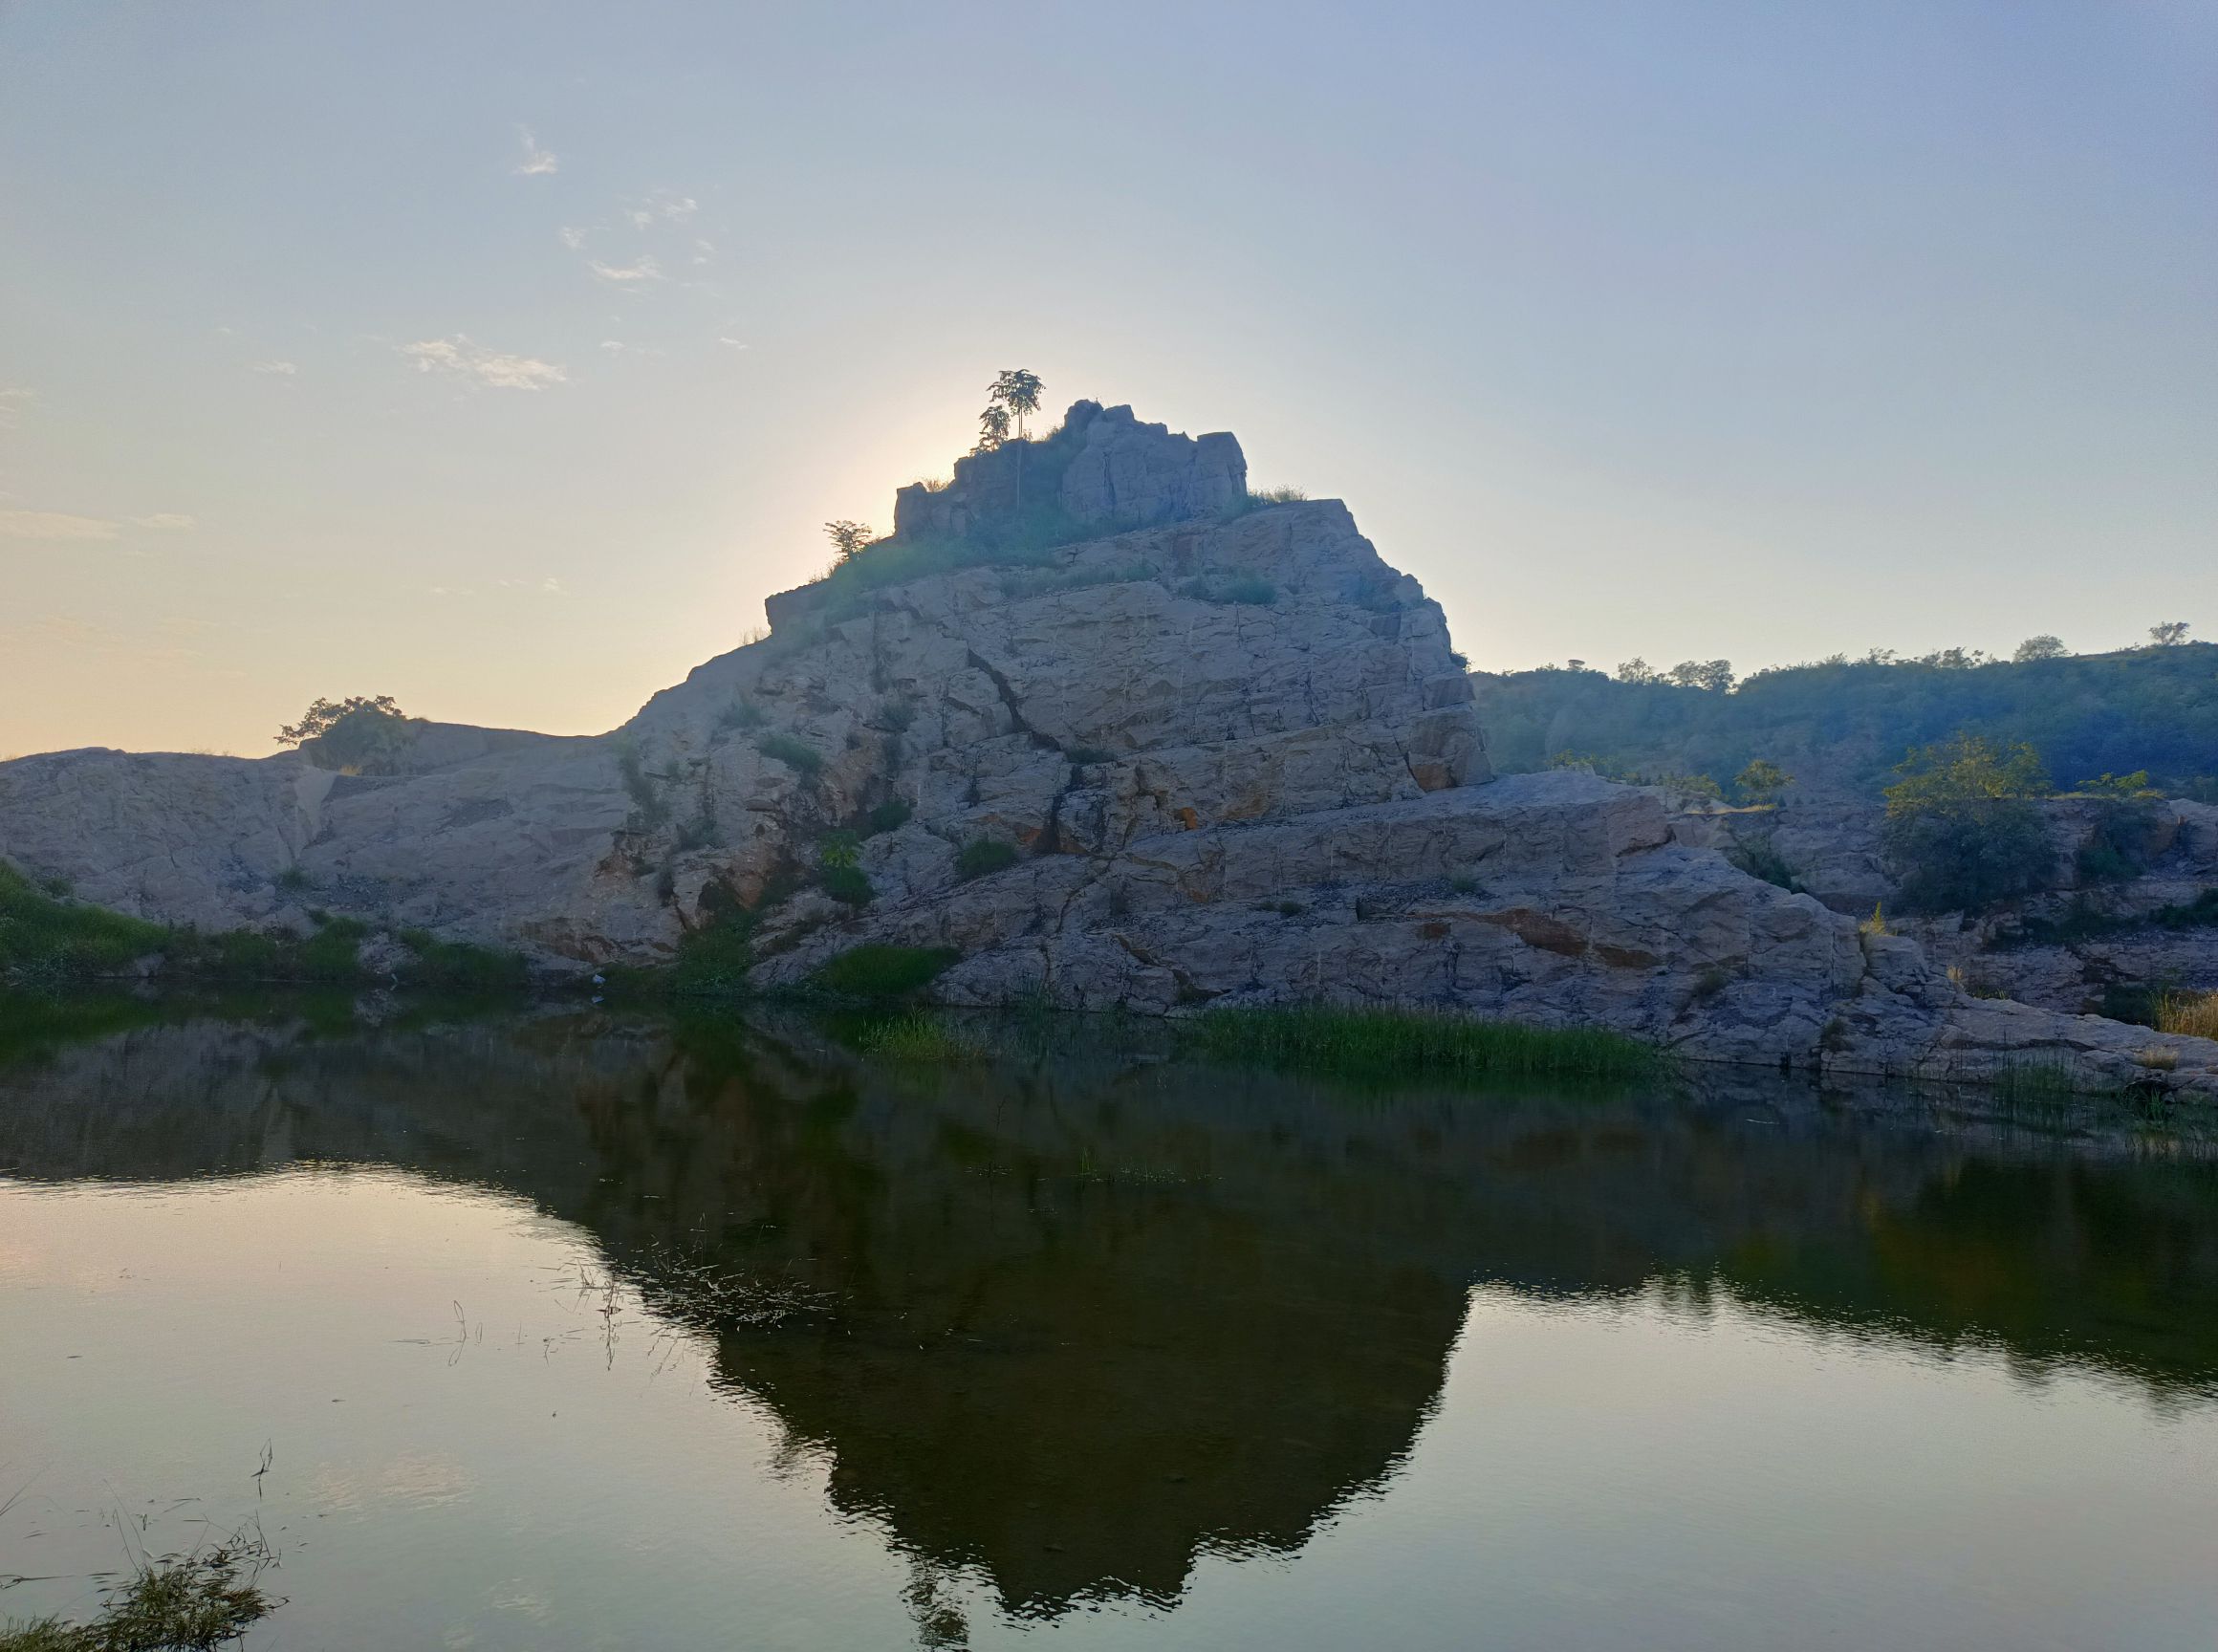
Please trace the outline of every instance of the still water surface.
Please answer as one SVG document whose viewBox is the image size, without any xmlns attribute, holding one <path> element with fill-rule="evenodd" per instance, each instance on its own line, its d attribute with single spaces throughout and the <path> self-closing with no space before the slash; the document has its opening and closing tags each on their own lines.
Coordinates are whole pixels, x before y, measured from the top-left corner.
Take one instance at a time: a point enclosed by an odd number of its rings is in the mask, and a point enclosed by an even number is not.
<svg viewBox="0 0 2218 1652">
<path fill-rule="evenodd" d="M 874 1064 L 802 1022 L 707 1031 L 573 1015 L 353 1032 L 276 1016 L 171 1020 L 12 1053 L 0 1065 L 0 1616 L 85 1609 L 126 1559 L 259 1522 L 289 1602 L 249 1641 L 261 1648 L 1495 1647 L 2200 1647 L 2218 1638 L 2218 1146 L 2199 1130 L 2118 1119 L 1993 1118 L 1903 1096 L 1826 1096 L 1783 1082 L 1714 1079 L 1679 1093 L 1377 1092 L 1182 1067 L 1131 1050 L 1033 1052 L 951 1073 Z"/>
</svg>

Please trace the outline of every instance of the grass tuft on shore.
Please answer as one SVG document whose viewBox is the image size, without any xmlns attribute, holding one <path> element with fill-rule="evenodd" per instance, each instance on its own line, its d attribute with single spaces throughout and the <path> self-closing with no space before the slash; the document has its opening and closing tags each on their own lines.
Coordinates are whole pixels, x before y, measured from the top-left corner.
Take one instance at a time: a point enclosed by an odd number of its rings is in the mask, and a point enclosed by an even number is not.
<svg viewBox="0 0 2218 1652">
<path fill-rule="evenodd" d="M 1181 1025 L 1181 1040 L 1189 1053 L 1202 1058 L 1361 1078 L 1485 1076 L 1647 1078 L 1667 1073 L 1670 1061 L 1663 1052 L 1623 1035 L 1596 1028 L 1544 1028 L 1426 1010 L 1381 1010 L 1305 1005 L 1216 1010 Z"/>
<path fill-rule="evenodd" d="M 988 1054 L 982 1045 L 947 1025 L 943 1019 L 921 1013 L 910 1013 L 877 1022 L 863 1029 L 856 1037 L 856 1047 L 868 1056 L 906 1063 L 951 1065 L 977 1062 Z"/>
<path fill-rule="evenodd" d="M 2218 991 L 2204 993 L 2167 993 L 2159 999 L 2156 1009 L 2155 1025 L 2160 1032 L 2218 1041 Z"/>
<path fill-rule="evenodd" d="M 0 860 L 0 974 L 59 979 L 120 971 L 137 959 L 163 949 L 169 932 L 156 924 L 47 892 L 9 863 Z"/>
<path fill-rule="evenodd" d="M 284 1602 L 257 1587 L 257 1577 L 272 1556 L 259 1537 L 247 1542 L 238 1539 L 202 1554 L 171 1557 L 142 1565 L 129 1582 L 110 1595 L 97 1619 L 76 1625 L 52 1617 L 0 1624 L 0 1652 L 207 1652 L 234 1643 L 253 1625 Z"/>
</svg>

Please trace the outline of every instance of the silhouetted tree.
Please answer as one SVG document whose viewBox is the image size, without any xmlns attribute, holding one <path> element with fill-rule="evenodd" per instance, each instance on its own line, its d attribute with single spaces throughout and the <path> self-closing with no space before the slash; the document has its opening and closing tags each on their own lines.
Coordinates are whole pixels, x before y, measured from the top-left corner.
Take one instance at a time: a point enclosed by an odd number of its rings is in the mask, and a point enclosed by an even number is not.
<svg viewBox="0 0 2218 1652">
<path fill-rule="evenodd" d="M 1005 406 L 997 402 L 988 405 L 979 417 L 980 437 L 973 453 L 990 452 L 998 448 L 1009 439 L 1011 425 L 1011 414 Z"/>
<path fill-rule="evenodd" d="M 2025 663 L 2066 657 L 2068 651 L 2062 641 L 2053 634 L 2040 634 L 2027 639 L 2018 645 L 2011 656 L 2014 663 Z"/>
<path fill-rule="evenodd" d="M 315 742 L 318 766 L 351 768 L 402 745 L 407 737 L 412 721 L 388 695 L 373 697 L 354 696 L 336 702 L 318 697 L 296 724 L 281 728 L 274 739 L 281 744 L 295 746 Z"/>
<path fill-rule="evenodd" d="M 2148 633 L 2153 646 L 2175 646 L 2185 642 L 2191 627 L 2187 621 L 2172 620 L 2151 626 Z"/>
<path fill-rule="evenodd" d="M 274 739 L 280 744 L 294 745 L 325 736 L 343 722 L 351 719 L 405 721 L 406 717 L 390 695 L 373 697 L 352 696 L 337 702 L 318 698 L 311 706 L 297 724 L 281 728 Z"/>
<path fill-rule="evenodd" d="M 875 532 L 866 525 L 846 519 L 825 523 L 825 532 L 833 543 L 839 561 L 845 562 L 876 541 Z"/>
<path fill-rule="evenodd" d="M 1667 680 L 1675 685 L 1716 691 L 1729 691 L 1736 681 L 1729 661 L 1720 659 L 1707 662 L 1685 661 L 1672 667 L 1666 675 Z"/>
<path fill-rule="evenodd" d="M 1024 418 L 1038 410 L 1044 386 L 1041 380 L 1030 371 L 1018 369 L 1001 371 L 989 386 L 989 405 L 997 405 L 1005 409 L 1013 421 L 1017 439 L 1024 439 Z"/>
</svg>

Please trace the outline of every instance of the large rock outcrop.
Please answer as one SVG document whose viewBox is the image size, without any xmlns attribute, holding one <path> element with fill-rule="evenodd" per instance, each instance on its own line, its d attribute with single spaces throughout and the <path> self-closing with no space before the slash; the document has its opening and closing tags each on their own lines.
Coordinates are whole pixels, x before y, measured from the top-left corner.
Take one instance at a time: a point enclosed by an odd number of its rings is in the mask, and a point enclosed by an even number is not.
<svg viewBox="0 0 2218 1652">
<path fill-rule="evenodd" d="M 705 663 L 608 737 L 585 740 L 426 729 L 369 773 L 331 774 L 310 751 L 265 762 L 79 751 L 0 765 L 0 854 L 105 903 L 170 922 L 305 924 L 309 907 L 525 949 L 551 967 L 658 960 L 737 904 L 758 908 L 756 978 L 787 985 L 861 942 L 952 947 L 963 955 L 936 989 L 958 1003 L 1036 994 L 1067 1007 L 1172 1012 L 1208 1004 L 1317 998 L 1448 1007 L 1553 1024 L 1599 1023 L 1713 1059 L 1973 1078 L 2023 1061 L 2067 1065 L 2082 1079 L 2218 1092 L 2218 1045 L 1969 997 L 1917 947 L 1737 871 L 1650 792 L 1571 772 L 1491 781 L 1468 681 L 1437 603 L 1381 560 L 1338 502 L 1251 502 L 1231 437 L 1188 438 L 1081 402 L 1053 436 L 961 460 L 947 488 L 903 489 L 897 534 L 853 574 L 772 599 L 772 636 Z M 832 834 L 855 834 L 873 899 L 858 909 L 815 882 Z"/>
</svg>

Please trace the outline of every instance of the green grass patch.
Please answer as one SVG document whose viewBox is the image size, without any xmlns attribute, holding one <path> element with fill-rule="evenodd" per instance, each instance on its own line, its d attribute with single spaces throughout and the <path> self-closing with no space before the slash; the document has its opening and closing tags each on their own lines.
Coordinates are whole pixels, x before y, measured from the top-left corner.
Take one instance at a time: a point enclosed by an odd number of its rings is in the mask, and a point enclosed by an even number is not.
<svg viewBox="0 0 2218 1652">
<path fill-rule="evenodd" d="M 865 906 L 874 899 L 875 891 L 868 877 L 858 865 L 828 865 L 820 868 L 817 877 L 819 886 L 833 899 L 857 909 Z"/>
<path fill-rule="evenodd" d="M 443 942 L 421 928 L 400 930 L 398 939 L 414 956 L 399 972 L 406 987 L 469 996 L 512 993 L 528 989 L 531 970 L 525 958 L 517 953 L 465 942 Z"/>
<path fill-rule="evenodd" d="M 1015 848 L 1008 843 L 990 839 L 978 839 L 964 845 L 957 854 L 956 872 L 959 880 L 967 880 L 1003 870 L 1014 864 L 1018 858 Z"/>
<path fill-rule="evenodd" d="M 328 918 L 306 939 L 287 933 L 241 929 L 205 933 L 187 927 L 165 932 L 163 946 L 164 977 L 221 982 L 350 984 L 367 979 L 359 960 L 359 946 L 370 930 L 366 924 L 352 918 Z"/>
<path fill-rule="evenodd" d="M 264 1542 L 240 1536 L 206 1552 L 144 1562 L 129 1581 L 109 1593 L 97 1618 L 78 1625 L 49 1617 L 0 1625 L 0 1652 L 207 1652 L 235 1643 L 250 1628 L 285 1602 L 256 1586 L 261 1571 L 274 1560 Z"/>
<path fill-rule="evenodd" d="M 719 716 L 716 727 L 719 730 L 746 732 L 762 728 L 767 723 L 767 714 L 762 707 L 743 697 L 734 700 Z"/>
<path fill-rule="evenodd" d="M 170 933 L 160 925 L 48 893 L 8 863 L 0 862 L 0 973 L 32 981 L 60 981 L 120 971 L 139 958 L 163 950 Z"/>
<path fill-rule="evenodd" d="M 2005 1064 L 1987 1081 L 1998 1098 L 2014 1103 L 2054 1103 L 2092 1089 L 2078 1078 L 2073 1066 L 2065 1060 L 2037 1057 Z M 2097 1092 L 2117 1090 L 2116 1085 L 2091 1087 Z"/>
<path fill-rule="evenodd" d="M 1556 1029 L 1484 1020 L 1451 1012 L 1421 1010 L 1370 1010 L 1306 1005 L 1218 1010 L 1180 1024 L 1181 1043 L 1200 1058 L 1360 1078 L 1478 1077 L 1482 1076 L 1648 1078 L 1667 1073 L 1669 1060 L 1661 1051 L 1621 1034 L 1598 1029 Z"/>
<path fill-rule="evenodd" d="M 647 774 L 638 749 L 627 738 L 618 746 L 617 760 L 620 781 L 636 808 L 636 829 L 652 832 L 667 822 L 670 814 L 669 805 L 654 776 Z"/>
<path fill-rule="evenodd" d="M 865 817 L 861 836 L 867 837 L 897 830 L 908 821 L 913 812 L 912 807 L 906 800 L 896 798 L 878 804 L 870 810 Z"/>
<path fill-rule="evenodd" d="M 921 989 L 959 960 L 962 954 L 954 948 L 925 948 L 868 943 L 847 950 L 825 963 L 811 976 L 811 985 L 821 991 L 857 998 L 882 999 L 902 997 Z"/>
<path fill-rule="evenodd" d="M 296 978 L 307 981 L 326 982 L 353 980 L 360 976 L 359 945 L 369 927 L 359 920 L 335 918 L 327 920 L 314 934 L 294 946 Z"/>
<path fill-rule="evenodd" d="M 316 913 L 316 928 L 307 936 L 245 928 L 206 933 L 189 927 L 167 927 L 45 894 L 7 864 L 0 862 L 0 979 L 44 990 L 124 972 L 141 958 L 159 957 L 163 982 L 250 983 L 342 987 L 385 979 L 364 968 L 359 950 L 372 926 L 359 919 Z M 401 931 L 399 938 L 415 957 L 398 972 L 407 988 L 472 994 L 511 993 L 529 989 L 530 966 L 520 954 L 466 943 L 440 942 L 422 929 Z"/>
<path fill-rule="evenodd" d="M 670 991 L 686 996 L 730 995 L 745 990 L 747 972 L 752 962 L 752 934 L 756 925 L 753 913 L 735 910 L 686 933 L 681 940 L 667 979 Z"/>
<path fill-rule="evenodd" d="M 1728 855 L 1729 860 L 1744 873 L 1785 890 L 1794 890 L 1795 874 L 1769 837 L 1751 839 Z"/>
<path fill-rule="evenodd" d="M 942 1019 L 917 1012 L 868 1024 L 856 1036 L 855 1045 L 861 1053 L 881 1059 L 910 1063 L 954 1065 L 979 1061 L 987 1054 L 983 1046 L 952 1029 Z"/>
<path fill-rule="evenodd" d="M 781 731 L 757 741 L 757 749 L 762 754 L 785 765 L 806 779 L 814 779 L 822 770 L 824 763 L 822 755 L 796 736 Z"/>
</svg>

